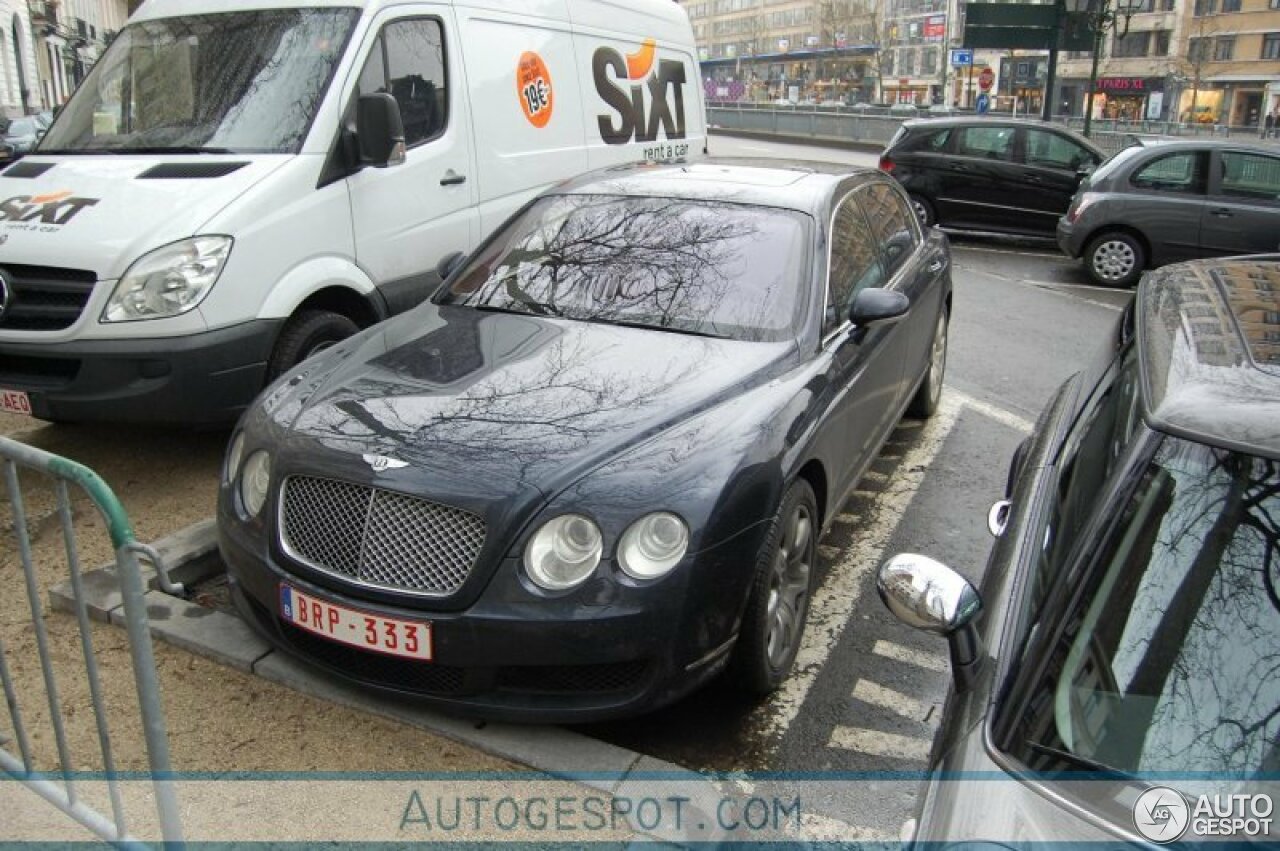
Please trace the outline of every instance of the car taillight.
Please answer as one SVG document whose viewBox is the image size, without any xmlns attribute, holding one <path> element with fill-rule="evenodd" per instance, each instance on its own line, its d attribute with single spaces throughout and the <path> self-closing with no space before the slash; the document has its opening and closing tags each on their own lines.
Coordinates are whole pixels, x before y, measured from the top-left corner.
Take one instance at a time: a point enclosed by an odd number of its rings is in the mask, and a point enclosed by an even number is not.
<svg viewBox="0 0 1280 851">
<path fill-rule="evenodd" d="M 882 156 L 879 161 L 879 165 L 878 166 L 880 170 L 886 173 L 892 173 L 894 166 L 892 159 L 886 156 Z"/>
<path fill-rule="evenodd" d="M 1074 224 L 1084 211 L 1097 198 L 1096 193 L 1084 192 L 1078 194 L 1073 201 L 1066 214 L 1067 223 Z"/>
</svg>

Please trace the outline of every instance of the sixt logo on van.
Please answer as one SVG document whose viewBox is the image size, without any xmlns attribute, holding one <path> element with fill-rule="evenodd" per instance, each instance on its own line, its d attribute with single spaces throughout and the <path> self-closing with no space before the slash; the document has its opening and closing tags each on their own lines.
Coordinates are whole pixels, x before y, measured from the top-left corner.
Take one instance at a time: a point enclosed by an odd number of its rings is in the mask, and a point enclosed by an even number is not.
<svg viewBox="0 0 1280 851">
<path fill-rule="evenodd" d="M 0 202 L 0 222 L 19 222 L 61 226 L 70 222 L 81 210 L 96 205 L 100 199 L 75 197 L 71 191 L 61 191 L 33 196 L 16 196 Z"/>
<path fill-rule="evenodd" d="M 656 61 L 656 41 L 648 38 L 637 53 L 625 55 L 611 48 L 601 46 L 593 55 L 593 77 L 598 94 L 613 111 L 614 115 L 599 115 L 598 120 L 600 134 L 605 144 L 616 145 L 656 141 L 660 128 L 669 140 L 686 138 L 686 124 L 684 104 L 685 68 L 681 61 L 664 59 Z"/>
</svg>

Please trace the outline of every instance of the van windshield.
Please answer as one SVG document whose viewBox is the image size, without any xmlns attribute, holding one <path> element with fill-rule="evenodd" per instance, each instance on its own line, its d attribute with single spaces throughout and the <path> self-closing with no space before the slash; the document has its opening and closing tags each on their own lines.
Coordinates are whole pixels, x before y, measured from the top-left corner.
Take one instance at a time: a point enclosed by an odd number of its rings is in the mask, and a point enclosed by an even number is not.
<svg viewBox="0 0 1280 851">
<path fill-rule="evenodd" d="M 249 11 L 168 18 L 133 23 L 122 31 L 61 113 L 39 148 L 39 153 L 198 153 L 202 152 L 293 153 L 301 147 L 359 13 L 357 9 L 329 8 Z"/>
</svg>

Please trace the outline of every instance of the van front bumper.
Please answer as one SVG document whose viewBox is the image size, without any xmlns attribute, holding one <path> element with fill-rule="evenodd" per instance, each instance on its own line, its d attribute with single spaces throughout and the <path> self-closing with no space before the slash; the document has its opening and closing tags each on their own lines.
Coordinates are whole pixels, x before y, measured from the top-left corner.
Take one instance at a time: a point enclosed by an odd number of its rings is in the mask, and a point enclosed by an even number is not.
<svg viewBox="0 0 1280 851">
<path fill-rule="evenodd" d="M 111 422 L 168 425 L 177 424 L 212 426 L 232 424 L 264 385 L 269 355 L 283 320 L 257 320 L 228 328 L 174 338 L 81 341 L 52 344 L 0 342 L 0 389 L 26 392 L 35 418 L 60 422 Z"/>
</svg>

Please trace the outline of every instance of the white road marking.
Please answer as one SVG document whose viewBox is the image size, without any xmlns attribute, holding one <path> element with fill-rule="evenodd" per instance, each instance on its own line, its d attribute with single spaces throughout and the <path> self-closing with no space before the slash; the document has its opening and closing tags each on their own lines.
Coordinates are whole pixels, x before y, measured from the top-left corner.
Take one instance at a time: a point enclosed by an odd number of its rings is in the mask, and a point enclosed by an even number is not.
<svg viewBox="0 0 1280 851">
<path fill-rule="evenodd" d="M 932 745 L 931 740 L 882 732 L 868 729 L 842 726 L 835 726 L 828 746 L 877 756 L 925 761 L 929 758 Z"/>
<path fill-rule="evenodd" d="M 861 515 L 849 513 L 842 513 L 837 515 L 836 522 L 845 525 L 857 525 L 861 523 L 863 519 Z"/>
<path fill-rule="evenodd" d="M 971 252 L 998 254 L 1015 254 L 1019 256 L 1047 258 L 1068 261 L 1067 256 L 1059 252 L 1045 252 L 1027 251 L 1011 248 L 1007 249 L 976 246 L 972 245 L 958 245 L 953 243 L 951 247 L 954 253 Z"/>
<path fill-rule="evenodd" d="M 1047 281 L 1039 281 L 1026 279 L 1024 282 L 1038 287 L 1061 287 L 1108 293 L 1113 294 L 1118 294 L 1124 291 L 1115 287 L 1067 282 Z"/>
<path fill-rule="evenodd" d="M 949 662 L 945 657 L 907 647 L 885 640 L 877 640 L 872 649 L 873 654 L 899 662 L 939 673 L 947 673 L 949 669 Z"/>
<path fill-rule="evenodd" d="M 954 389 L 945 387 L 944 393 L 954 396 L 964 407 L 969 408 L 988 418 L 1021 432 L 1029 434 L 1033 429 L 1033 422 L 1005 409 L 996 406 Z"/>
<path fill-rule="evenodd" d="M 863 474 L 862 478 L 864 481 L 868 481 L 880 484 L 887 483 L 890 478 L 887 474 L 882 473 L 872 470 L 868 470 Z"/>
<path fill-rule="evenodd" d="M 924 722 L 936 708 L 932 702 L 924 702 L 869 680 L 860 679 L 856 682 L 852 695 L 856 699 L 919 722 Z"/>
<path fill-rule="evenodd" d="M 758 717 L 758 728 L 766 740 L 776 740 L 789 726 L 798 713 L 823 666 L 836 645 L 860 599 L 865 578 L 879 565 L 893 533 L 924 479 L 926 471 L 957 422 L 964 405 L 959 399 L 944 394 L 939 410 L 924 426 L 920 442 L 904 455 L 900 470 L 883 493 L 877 495 L 856 543 L 830 569 L 824 583 L 813 595 L 807 624 L 793 671 Z"/>
<path fill-rule="evenodd" d="M 818 545 L 819 555 L 824 559 L 828 561 L 832 561 L 840 557 L 841 551 L 838 547 L 827 545 Z"/>
</svg>

